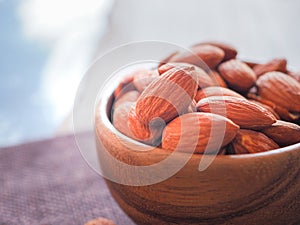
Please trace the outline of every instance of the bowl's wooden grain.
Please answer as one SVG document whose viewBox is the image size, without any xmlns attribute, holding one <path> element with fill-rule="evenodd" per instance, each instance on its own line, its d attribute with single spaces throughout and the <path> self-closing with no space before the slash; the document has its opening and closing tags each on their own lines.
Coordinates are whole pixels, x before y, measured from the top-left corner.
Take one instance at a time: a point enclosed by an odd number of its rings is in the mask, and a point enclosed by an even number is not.
<svg viewBox="0 0 300 225">
<path fill-rule="evenodd" d="M 123 210 L 138 224 L 273 224 L 300 224 L 300 143 L 292 146 L 262 153 L 239 155 L 218 155 L 209 168 L 202 172 L 198 171 L 199 162 L 202 156 L 194 154 L 185 166 L 179 172 L 163 182 L 146 186 L 126 186 L 107 180 L 107 184 L 113 196 Z M 147 152 L 139 151 L 132 151 L 132 149 L 144 149 L 145 145 L 133 141 L 119 133 L 110 123 L 108 114 L 110 110 L 112 98 L 108 97 L 114 90 L 110 89 L 102 98 L 97 111 L 95 131 L 98 148 L 98 152 L 107 151 L 119 160 L 134 165 L 150 165 L 168 157 L 170 153 L 164 150 L 157 148 Z M 113 163 L 101 156 L 99 160 L 103 169 L 128 179 L 139 179 L 133 175 L 118 170 Z M 179 160 L 182 153 L 178 153 L 174 160 L 174 164 Z M 99 145 L 100 141 L 106 148 Z"/>
</svg>

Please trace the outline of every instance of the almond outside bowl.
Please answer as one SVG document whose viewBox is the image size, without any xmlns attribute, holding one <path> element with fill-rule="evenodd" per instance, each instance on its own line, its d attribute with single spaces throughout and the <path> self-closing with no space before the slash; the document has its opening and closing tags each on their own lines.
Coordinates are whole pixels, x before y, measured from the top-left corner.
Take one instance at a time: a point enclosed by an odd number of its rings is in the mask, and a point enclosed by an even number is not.
<svg viewBox="0 0 300 225">
<path fill-rule="evenodd" d="M 270 224 L 274 225 L 291 224 L 300 224 L 300 143 L 294 145 L 262 153 L 238 155 L 218 155 L 207 169 L 203 171 L 198 170 L 200 160 L 202 155 L 193 154 L 183 168 L 169 178 L 158 183 L 144 186 L 123 185 L 106 178 L 107 184 L 111 193 L 122 209 L 138 224 L 252 224 Z M 134 172 L 123 170 L 109 158 L 113 158 L 130 165 L 143 166 L 158 163 L 170 156 L 170 152 L 157 148 L 147 151 L 147 146 L 124 136 L 114 128 L 110 120 L 110 115 L 113 99 L 112 95 L 117 82 L 110 82 L 106 86 L 96 111 L 95 126 L 95 133 L 100 164 L 104 174 L 111 174 L 124 180 L 131 181 L 136 181 L 154 175 L 146 171 L 138 176 Z M 176 153 L 173 158 L 174 167 L 179 163 L 184 153 Z"/>
</svg>

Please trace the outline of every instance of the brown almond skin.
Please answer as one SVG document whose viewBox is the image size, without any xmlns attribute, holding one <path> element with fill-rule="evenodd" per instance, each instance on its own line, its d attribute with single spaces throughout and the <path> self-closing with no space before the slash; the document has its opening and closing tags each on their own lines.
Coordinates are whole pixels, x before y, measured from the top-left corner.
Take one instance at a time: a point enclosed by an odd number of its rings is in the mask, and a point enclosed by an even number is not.
<svg viewBox="0 0 300 225">
<path fill-rule="evenodd" d="M 292 77 L 299 82 L 300 82 L 300 71 L 295 72 L 287 71 L 287 74 Z"/>
<path fill-rule="evenodd" d="M 261 65 L 259 63 L 251 61 L 247 61 L 243 60 L 242 62 L 244 62 L 246 64 L 252 69 L 257 65 Z"/>
<path fill-rule="evenodd" d="M 276 113 L 274 109 L 268 105 L 267 105 L 255 100 L 250 100 L 252 99 L 248 100 L 256 104 L 260 105 L 270 111 L 274 116 L 277 120 L 280 119 L 280 116 Z"/>
<path fill-rule="evenodd" d="M 263 133 L 273 140 L 282 147 L 283 147 L 294 144 L 300 142 L 300 126 L 293 123 L 277 120 L 277 122 L 273 124 L 269 127 L 262 130 Z"/>
<path fill-rule="evenodd" d="M 247 92 L 255 83 L 256 79 L 256 75 L 252 69 L 244 63 L 238 60 L 234 59 L 232 59 L 221 64 L 218 69 L 223 79 L 228 83 L 231 88 L 237 91 L 242 92 Z"/>
<path fill-rule="evenodd" d="M 259 78 L 256 83 L 258 90 L 258 95 L 265 99 L 273 102 L 280 107 L 286 108 L 288 111 L 295 112 L 300 112 L 300 83 L 293 78 L 283 73 L 279 72 L 269 72 L 260 77 Z"/>
<path fill-rule="evenodd" d="M 136 113 L 137 117 L 141 122 L 145 124 L 149 124 L 153 120 L 159 118 L 163 120 L 167 123 L 180 114 L 186 110 L 192 102 L 196 94 L 198 87 L 197 78 L 194 67 L 190 67 L 189 69 L 181 69 L 179 70 L 175 68 L 167 71 L 149 85 L 142 93 L 138 99 L 136 105 Z"/>
<path fill-rule="evenodd" d="M 286 108 L 281 107 L 277 105 L 273 102 L 269 100 L 265 99 L 260 96 L 257 95 L 253 93 L 248 93 L 247 97 L 250 99 L 254 99 L 254 100 L 259 102 L 264 105 L 268 106 L 273 109 L 274 109 L 275 113 L 279 115 L 279 117 L 283 120 L 292 122 L 297 120 L 300 119 L 300 113 L 293 113 L 289 112 Z M 276 118 L 278 117 L 276 116 L 275 116 Z"/>
<path fill-rule="evenodd" d="M 214 69 L 223 59 L 225 54 L 223 50 L 217 47 L 210 45 L 198 45 L 200 46 L 195 46 L 190 49 L 192 53 L 188 52 L 183 52 L 176 54 L 168 60 L 170 61 L 168 62 L 180 62 L 192 64 L 204 69 L 206 72 L 205 63 L 209 68 Z"/>
<path fill-rule="evenodd" d="M 191 104 L 188 108 L 186 112 L 184 112 L 181 114 L 190 113 L 197 112 L 197 108 L 196 105 L 197 103 L 194 99 Z"/>
<path fill-rule="evenodd" d="M 177 147 L 179 151 L 186 152 L 192 151 L 192 152 L 201 154 L 205 152 L 205 149 L 209 141 L 211 135 L 218 142 L 222 138 L 224 137 L 221 147 L 226 145 L 233 140 L 239 128 L 239 126 L 235 124 L 230 120 L 224 117 L 215 114 L 207 113 L 189 113 L 178 117 L 171 121 L 165 128 L 162 137 L 162 148 L 173 151 L 175 151 Z M 211 149 L 206 153 L 217 153 L 219 149 Z M 211 134 L 212 125 L 214 125 L 214 131 L 220 131 L 220 133 Z"/>
<path fill-rule="evenodd" d="M 261 129 L 267 127 L 276 122 L 276 118 L 274 116 L 270 111 L 259 105 L 242 98 L 229 96 L 213 96 L 211 97 L 205 98 L 201 100 L 197 103 L 197 107 L 200 112 L 206 112 L 215 113 L 226 117 L 230 119 L 242 128 L 255 129 Z"/>
<path fill-rule="evenodd" d="M 152 124 L 148 125 L 141 123 L 138 119 L 135 111 L 135 107 L 132 107 L 129 113 L 128 118 L 128 124 L 127 122 L 130 132 L 130 137 L 143 143 L 151 145 L 156 146 L 161 143 L 161 137 L 163 130 L 165 126 L 165 122 L 160 124 L 156 123 L 155 125 Z"/>
<path fill-rule="evenodd" d="M 132 102 L 126 102 L 122 104 L 115 108 L 113 113 L 112 120 L 114 127 L 120 132 L 129 137 L 132 137 L 132 134 L 128 126 L 128 119 L 129 113 L 132 107 L 134 107 L 134 103 Z"/>
<path fill-rule="evenodd" d="M 94 219 L 84 224 L 87 225 L 116 225 L 113 221 L 103 218 L 96 218 L 98 219 Z"/>
<path fill-rule="evenodd" d="M 276 106 L 275 109 L 276 113 L 280 116 L 280 118 L 286 121 L 293 122 L 294 122 L 300 119 L 300 113 L 298 112 L 299 113 L 294 113 L 290 112 L 285 108 L 278 106 Z"/>
<path fill-rule="evenodd" d="M 129 91 L 124 94 L 119 98 L 115 100 L 113 107 L 114 109 L 118 107 L 124 103 L 127 102 L 136 102 L 140 94 L 138 91 L 134 90 L 133 91 Z"/>
<path fill-rule="evenodd" d="M 234 91 L 227 88 L 220 87 L 216 87 L 216 86 L 214 87 L 207 87 L 203 89 L 197 91 L 197 93 L 195 97 L 195 99 L 197 102 L 202 99 L 207 97 L 216 96 L 228 96 L 239 97 L 245 99 L 243 96 Z"/>
<path fill-rule="evenodd" d="M 183 67 L 183 69 L 186 65 L 190 65 L 191 64 L 179 63 L 164 63 L 166 64 L 161 64 L 163 65 L 159 66 L 157 70 L 158 70 L 159 75 L 161 75 L 169 70 L 174 68 L 177 67 L 179 69 Z"/>
<path fill-rule="evenodd" d="M 144 69 L 140 69 L 140 70 L 135 71 L 133 75 L 133 81 L 132 81 L 135 87 L 139 92 L 143 92 L 146 87 L 153 81 L 158 77 L 158 72 L 156 71 L 148 70 Z"/>
<path fill-rule="evenodd" d="M 211 45 L 219 48 L 223 50 L 225 54 L 224 53 L 224 57 L 222 61 L 225 61 L 236 58 L 238 52 L 236 48 L 226 43 L 214 41 L 207 41 L 209 42 L 204 42 L 198 43 L 194 45 L 193 46 L 193 47 L 201 45 Z"/>
<path fill-rule="evenodd" d="M 212 86 L 220 86 L 227 87 L 226 83 L 225 82 L 216 71 L 210 70 L 208 73 L 206 72 L 202 69 L 200 67 L 194 66 L 195 70 L 196 75 L 197 73 L 198 81 L 198 89 L 199 89 Z M 159 75 L 160 74 L 162 74 L 167 71 L 174 68 L 182 69 L 193 66 L 193 65 L 186 63 L 167 63 L 158 68 Z"/>
<path fill-rule="evenodd" d="M 259 64 L 253 67 L 254 72 L 255 72 L 258 77 L 268 72 L 277 71 L 285 73 L 287 72 L 287 60 L 283 58 L 276 58 L 278 59 L 274 59 L 264 64 Z"/>
<path fill-rule="evenodd" d="M 136 117 L 134 109 L 135 104 L 132 102 L 125 102 L 119 106 L 114 110 L 113 117 L 113 124 L 115 128 L 126 136 L 149 145 L 157 146 L 161 141 L 161 136 L 163 129 L 165 125 L 161 123 L 161 126 L 151 127 L 151 129 L 146 125 L 142 124 Z"/>
<path fill-rule="evenodd" d="M 254 153 L 263 152 L 279 148 L 279 147 L 273 140 L 269 138 L 265 135 L 263 133 L 251 130 L 244 129 L 240 129 L 237 133 L 236 136 L 230 145 L 230 152 L 234 154 L 241 154 Z"/>
<path fill-rule="evenodd" d="M 121 81 L 117 87 L 114 92 L 114 96 L 115 98 L 119 98 L 124 94 L 129 91 L 136 90 L 136 89 L 132 82 L 133 80 L 133 76 L 129 75 L 131 76 L 124 77 Z"/>
<path fill-rule="evenodd" d="M 217 71 L 213 70 L 212 70 L 207 73 L 211 76 L 212 76 L 213 80 L 217 82 L 217 85 L 212 85 L 214 86 L 218 86 L 226 88 L 228 87 L 225 81 L 224 80 Z"/>
</svg>

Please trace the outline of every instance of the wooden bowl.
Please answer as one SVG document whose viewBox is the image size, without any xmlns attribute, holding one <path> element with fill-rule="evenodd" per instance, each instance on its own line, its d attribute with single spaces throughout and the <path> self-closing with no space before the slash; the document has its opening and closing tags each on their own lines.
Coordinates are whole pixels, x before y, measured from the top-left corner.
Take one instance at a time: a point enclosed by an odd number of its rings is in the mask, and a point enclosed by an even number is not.
<svg viewBox="0 0 300 225">
<path fill-rule="evenodd" d="M 106 179 L 107 184 L 113 196 L 123 210 L 138 224 L 255 224 L 300 224 L 300 143 L 288 147 L 261 153 L 238 155 L 218 155 L 207 169 L 201 172 L 198 169 L 202 155 L 193 154 L 183 168 L 171 177 L 158 183 L 145 186 L 126 185 Z M 157 147 L 147 152 L 148 147 L 123 135 L 114 128 L 110 121 L 110 112 L 113 99 L 112 95 L 116 82 L 108 84 L 103 92 L 96 115 L 95 128 L 98 155 L 102 170 L 105 176 L 113 176 L 129 183 L 152 176 L 151 172 L 136 173 L 131 170 L 127 170 L 120 166 L 121 161 L 131 165 L 142 166 L 155 164 L 169 157 L 171 153 Z M 181 162 L 184 153 L 176 153 L 172 159 L 174 166 Z M 119 161 L 115 162 L 111 156 Z"/>
</svg>

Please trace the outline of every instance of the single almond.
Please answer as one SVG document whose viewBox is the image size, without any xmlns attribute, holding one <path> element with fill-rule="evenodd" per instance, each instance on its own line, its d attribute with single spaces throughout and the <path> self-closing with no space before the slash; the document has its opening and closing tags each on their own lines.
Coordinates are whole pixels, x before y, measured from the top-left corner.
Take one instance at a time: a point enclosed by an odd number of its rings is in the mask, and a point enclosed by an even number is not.
<svg viewBox="0 0 300 225">
<path fill-rule="evenodd" d="M 197 107 L 200 112 L 206 112 L 215 113 L 226 117 L 230 119 L 242 128 L 260 129 L 269 126 L 275 122 L 276 122 L 276 118 L 274 116 L 270 111 L 259 105 L 242 98 L 238 97 L 226 96 L 213 96 L 202 99 L 197 103 Z"/>
<path fill-rule="evenodd" d="M 240 129 L 237 133 L 236 137 L 234 139 L 230 145 L 230 152 L 236 154 L 240 154 L 255 153 L 267 151 L 279 148 L 279 146 L 271 139 L 267 137 L 267 136 L 260 132 L 249 130 L 244 129 Z"/>
<path fill-rule="evenodd" d="M 243 96 L 234 91 L 227 88 L 220 87 L 216 87 L 216 86 L 214 87 L 207 87 L 203 89 L 198 90 L 196 95 L 195 98 L 196 102 L 197 102 L 202 99 L 207 97 L 216 96 L 228 96 L 239 97 L 245 99 Z"/>
<path fill-rule="evenodd" d="M 195 75 L 195 71 L 194 67 L 191 67 L 187 69 L 176 69 L 176 68 L 169 70 L 163 74 L 157 79 L 147 86 L 138 99 L 136 105 L 136 114 L 138 118 L 141 122 L 145 124 L 149 124 L 153 120 L 160 118 L 167 123 L 180 114 L 186 110 L 192 102 L 196 94 L 198 86 L 197 79 L 197 75 Z"/>
<path fill-rule="evenodd" d="M 223 59 L 225 54 L 223 50 L 217 47 L 210 45 L 198 45 L 200 46 L 195 46 L 191 48 L 191 52 L 185 51 L 187 52 L 181 52 L 174 55 L 169 59 L 169 62 L 180 62 L 187 63 L 198 66 L 206 71 L 208 70 L 207 66 L 212 69 L 214 69 Z"/>
<path fill-rule="evenodd" d="M 184 69 L 188 68 L 192 66 L 195 68 L 195 74 L 197 75 L 198 83 L 198 89 L 207 87 L 212 86 L 219 86 L 218 81 L 216 75 L 211 73 L 209 74 L 207 73 L 202 69 L 196 66 L 186 63 L 167 63 L 158 68 L 159 75 L 160 74 L 162 74 L 169 70 L 174 68 L 179 69 Z"/>
<path fill-rule="evenodd" d="M 213 69 L 224 59 L 225 53 L 221 48 L 211 45 L 207 44 L 205 45 L 201 45 L 192 47 L 191 50 L 193 52 L 204 61 L 204 62 L 209 68 Z"/>
<path fill-rule="evenodd" d="M 129 91 L 122 95 L 122 96 L 115 100 L 113 107 L 114 109 L 118 107 L 124 103 L 127 102 L 136 102 L 140 94 L 138 91 L 134 90 L 133 91 Z"/>
<path fill-rule="evenodd" d="M 99 218 L 91 220 L 84 224 L 87 225 L 116 225 L 113 221 L 103 218 Z"/>
<path fill-rule="evenodd" d="M 283 73 L 279 72 L 269 72 L 260 77 L 259 78 L 256 83 L 258 90 L 258 95 L 265 99 L 273 102 L 280 107 L 286 108 L 289 111 L 296 112 L 300 112 L 300 83 L 293 78 Z"/>
<path fill-rule="evenodd" d="M 225 54 L 223 60 L 221 61 L 225 61 L 236 58 L 237 53 L 238 53 L 236 48 L 226 43 L 214 41 L 209 41 L 207 42 L 203 42 L 193 45 L 193 47 L 201 45 L 211 45 L 219 48 L 223 50 Z"/>
<path fill-rule="evenodd" d="M 277 122 L 266 128 L 262 130 L 263 133 L 273 140 L 282 147 L 294 144 L 300 142 L 300 126 L 296 124 L 279 120 L 277 120 Z"/>
<path fill-rule="evenodd" d="M 224 80 L 228 83 L 231 88 L 237 91 L 242 92 L 247 92 L 255 83 L 256 79 L 256 75 L 252 69 L 244 63 L 238 60 L 234 59 L 232 59 L 221 64 L 218 69 L 219 69 L 220 74 Z"/>
<path fill-rule="evenodd" d="M 164 129 L 165 125 L 164 121 L 160 121 L 161 123 L 156 122 L 154 123 L 145 124 L 141 122 L 140 121 L 137 117 L 135 109 L 135 107 L 132 107 L 129 113 L 128 118 L 128 125 L 130 132 L 130 137 L 143 143 L 151 145 L 156 146 L 161 143 L 161 137 L 163 129 Z"/>
<path fill-rule="evenodd" d="M 205 149 L 207 153 L 216 153 L 219 149 L 216 147 L 222 147 L 226 145 L 233 140 L 239 128 L 239 126 L 235 124 L 230 120 L 224 117 L 215 114 L 207 113 L 189 113 L 178 117 L 168 123 L 163 132 L 162 139 L 162 148 L 173 151 L 177 149 L 183 152 L 193 151 L 195 153 L 205 153 Z M 210 141 L 210 144 L 216 144 L 207 148 L 207 146 Z M 220 144 L 220 140 L 222 140 Z"/>
<path fill-rule="evenodd" d="M 287 60 L 282 58 L 276 58 L 264 64 L 259 64 L 253 67 L 254 72 L 255 72 L 258 77 L 268 72 L 277 71 L 285 73 L 287 72 Z"/>
<path fill-rule="evenodd" d="M 156 71 L 149 70 L 143 69 L 141 69 L 136 71 L 132 74 L 133 78 L 133 81 L 132 81 L 134 85 L 139 92 L 143 92 L 146 87 L 158 77 L 158 72 Z"/>
</svg>

